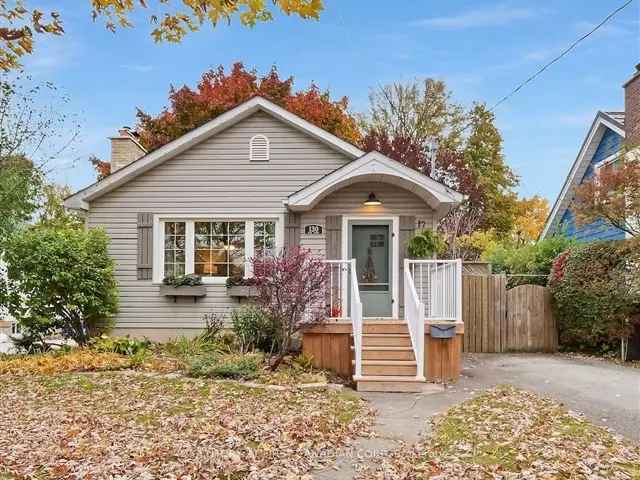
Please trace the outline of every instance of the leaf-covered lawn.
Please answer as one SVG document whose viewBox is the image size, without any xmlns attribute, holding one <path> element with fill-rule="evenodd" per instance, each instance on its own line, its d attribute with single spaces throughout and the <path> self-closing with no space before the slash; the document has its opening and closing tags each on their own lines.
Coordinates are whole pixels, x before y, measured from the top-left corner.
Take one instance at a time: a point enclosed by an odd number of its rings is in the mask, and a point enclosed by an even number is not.
<svg viewBox="0 0 640 480">
<path fill-rule="evenodd" d="M 144 479 L 167 478 L 273 479 L 303 478 L 312 467 L 331 461 L 336 449 L 370 428 L 371 414 L 363 402 L 352 394 L 329 391 L 272 391 L 243 387 L 235 383 L 162 376 L 130 372 L 110 372 L 86 374 L 70 373 L 52 376 L 0 376 L 0 478 L 92 478 Z"/>
<path fill-rule="evenodd" d="M 378 463 L 376 469 L 363 472 L 360 479 L 405 479 L 512 479 L 584 479 L 593 480 L 626 479 L 640 479 L 640 448 L 628 444 L 605 429 L 595 426 L 551 400 L 507 386 L 501 386 L 451 408 L 443 415 L 435 418 L 425 438 L 417 445 L 395 451 Z"/>
</svg>

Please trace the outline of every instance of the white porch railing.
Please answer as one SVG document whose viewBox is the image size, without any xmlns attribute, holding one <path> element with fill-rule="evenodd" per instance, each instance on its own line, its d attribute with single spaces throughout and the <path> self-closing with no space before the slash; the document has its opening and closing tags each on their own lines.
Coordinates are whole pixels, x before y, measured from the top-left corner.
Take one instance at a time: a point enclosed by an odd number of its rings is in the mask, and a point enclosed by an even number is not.
<svg viewBox="0 0 640 480">
<path fill-rule="evenodd" d="M 416 378 L 424 381 L 424 337 L 425 321 L 462 321 L 462 260 L 416 260 L 404 259 L 404 310 L 416 361 Z"/>
<path fill-rule="evenodd" d="M 420 299 L 416 290 L 410 269 L 410 260 L 405 259 L 404 264 L 404 310 L 416 362 L 416 378 L 420 381 L 424 381 L 424 331 L 425 305 Z"/>
<path fill-rule="evenodd" d="M 362 311 L 362 306 L 356 272 L 356 262 L 354 258 L 350 260 L 324 260 L 329 266 L 329 275 L 327 299 L 328 301 L 328 316 L 332 318 L 350 318 L 352 325 L 352 331 L 354 342 L 355 370 L 355 379 L 362 377 L 362 329 L 363 320 Z M 348 311 L 348 315 L 343 314 Z"/>
<path fill-rule="evenodd" d="M 462 321 L 462 260 L 405 260 L 405 274 L 409 272 L 419 301 L 425 306 L 424 319 L 430 321 Z"/>
</svg>

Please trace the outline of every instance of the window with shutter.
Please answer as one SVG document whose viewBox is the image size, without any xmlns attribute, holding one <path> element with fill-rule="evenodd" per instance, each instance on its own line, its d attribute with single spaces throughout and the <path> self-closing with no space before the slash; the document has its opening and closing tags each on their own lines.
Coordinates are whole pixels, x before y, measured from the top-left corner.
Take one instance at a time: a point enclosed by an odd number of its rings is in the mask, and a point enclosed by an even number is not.
<svg viewBox="0 0 640 480">
<path fill-rule="evenodd" d="M 269 139 L 265 135 L 259 134 L 252 137 L 250 141 L 250 151 L 249 153 L 250 161 L 268 161 L 270 153 L 269 150 Z"/>
</svg>

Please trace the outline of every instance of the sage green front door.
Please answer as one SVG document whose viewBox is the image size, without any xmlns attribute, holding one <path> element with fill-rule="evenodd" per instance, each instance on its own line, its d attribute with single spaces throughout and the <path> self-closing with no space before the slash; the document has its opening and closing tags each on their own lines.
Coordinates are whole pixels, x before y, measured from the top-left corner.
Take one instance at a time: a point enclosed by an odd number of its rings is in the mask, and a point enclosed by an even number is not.
<svg viewBox="0 0 640 480">
<path fill-rule="evenodd" d="M 392 270 L 391 266 L 392 256 L 391 246 L 392 232 L 392 226 L 390 221 L 361 220 L 349 222 L 349 258 L 356 259 L 356 270 L 363 309 L 363 317 L 392 317 Z"/>
</svg>

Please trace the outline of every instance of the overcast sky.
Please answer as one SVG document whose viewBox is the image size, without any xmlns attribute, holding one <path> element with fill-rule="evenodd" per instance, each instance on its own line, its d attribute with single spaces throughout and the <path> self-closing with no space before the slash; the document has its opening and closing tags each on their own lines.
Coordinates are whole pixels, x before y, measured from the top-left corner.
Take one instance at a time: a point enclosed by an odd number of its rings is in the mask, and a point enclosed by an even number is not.
<svg viewBox="0 0 640 480">
<path fill-rule="evenodd" d="M 388 1 L 325 0 L 326 8 L 318 22 L 282 17 L 251 30 L 234 25 L 205 28 L 179 44 L 154 44 L 149 35 L 150 28 L 142 16 L 136 19 L 136 28 L 112 34 L 90 19 L 89 0 L 75 1 L 61 10 L 66 32 L 63 37 L 41 41 L 36 46 L 36 54 L 25 63 L 36 79 L 53 81 L 71 98 L 68 109 L 82 118 L 81 140 L 61 165 L 69 165 L 70 158 L 79 158 L 74 167 L 61 167 L 55 180 L 78 188 L 93 182 L 94 174 L 86 159 L 92 153 L 108 160 L 109 146 L 107 139 L 120 125 L 135 125 L 135 107 L 157 114 L 166 104 L 169 85 L 193 85 L 206 69 L 239 61 L 264 73 L 275 63 L 283 76 L 294 75 L 297 87 L 306 87 L 312 80 L 337 96 L 348 95 L 353 111 L 366 111 L 371 87 L 398 80 L 431 77 L 445 80 L 457 101 L 467 105 L 476 100 L 491 105 L 623 2 L 617 0 L 499 1 L 472 0 Z M 497 121 L 503 135 L 507 161 L 521 178 L 520 192 L 525 195 L 541 194 L 553 201 L 597 111 L 623 109 L 623 84 L 640 60 L 640 0 L 636 2 L 496 111 Z M 43 1 L 40 5 L 58 7 L 61 2 Z M 86 2 L 87 8 L 71 7 Z"/>
</svg>

